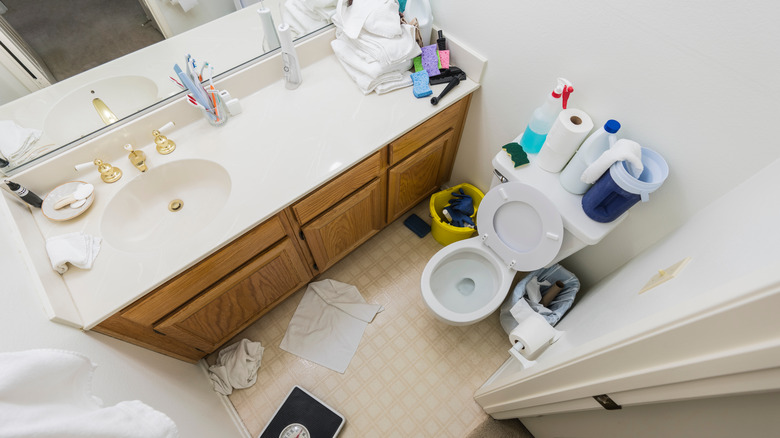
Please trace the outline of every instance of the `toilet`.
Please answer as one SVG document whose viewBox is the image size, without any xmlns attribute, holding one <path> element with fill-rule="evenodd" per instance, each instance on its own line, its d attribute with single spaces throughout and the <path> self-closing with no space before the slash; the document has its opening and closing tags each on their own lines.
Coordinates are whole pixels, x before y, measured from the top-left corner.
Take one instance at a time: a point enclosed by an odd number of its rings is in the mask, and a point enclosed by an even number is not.
<svg viewBox="0 0 780 438">
<path fill-rule="evenodd" d="M 587 246 L 596 244 L 623 221 L 628 213 L 609 223 L 599 223 L 587 217 L 581 206 L 582 196 L 569 193 L 559 184 L 559 174 L 547 172 L 534 165 L 535 155 L 529 154 L 530 164 L 516 169 L 508 154 L 501 150 L 493 160 L 495 174 L 491 188 L 482 200 L 477 213 L 478 236 L 450 244 L 439 251 L 428 261 L 421 278 L 421 289 L 424 302 L 437 318 L 451 325 L 468 325 L 478 322 L 493 313 L 506 298 L 517 271 L 528 272 L 551 265 Z"/>
</svg>

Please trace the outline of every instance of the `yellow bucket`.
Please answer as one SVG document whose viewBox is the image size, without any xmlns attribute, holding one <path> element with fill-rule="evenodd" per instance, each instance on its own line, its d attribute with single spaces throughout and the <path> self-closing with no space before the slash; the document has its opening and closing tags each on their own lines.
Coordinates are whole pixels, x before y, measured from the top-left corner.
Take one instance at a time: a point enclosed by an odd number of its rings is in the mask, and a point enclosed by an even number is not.
<svg viewBox="0 0 780 438">
<path fill-rule="evenodd" d="M 480 203 L 484 195 L 479 189 L 467 183 L 463 183 L 446 190 L 441 191 L 431 196 L 429 206 L 432 219 L 431 228 L 431 233 L 436 241 L 445 246 L 458 241 L 472 237 L 477 231 L 466 227 L 458 227 L 448 224 L 444 218 L 442 211 L 449 203 L 452 196 L 452 192 L 456 192 L 462 188 L 465 194 L 472 197 L 474 208 L 474 213 L 471 217 L 476 224 L 476 214 Z"/>
</svg>

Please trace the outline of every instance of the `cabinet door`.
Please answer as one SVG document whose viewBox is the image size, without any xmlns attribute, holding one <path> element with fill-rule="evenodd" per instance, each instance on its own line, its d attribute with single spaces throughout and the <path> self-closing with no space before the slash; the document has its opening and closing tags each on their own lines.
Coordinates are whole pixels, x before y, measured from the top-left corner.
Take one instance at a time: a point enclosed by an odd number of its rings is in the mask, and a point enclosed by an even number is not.
<svg viewBox="0 0 780 438">
<path fill-rule="evenodd" d="M 302 228 L 305 239 L 320 272 L 324 271 L 379 231 L 384 226 L 383 192 L 382 179 L 376 179 L 371 182 Z"/>
<path fill-rule="evenodd" d="M 452 148 L 453 131 L 449 130 L 415 153 L 409 156 L 388 171 L 388 222 L 392 221 L 413 207 L 428 196 L 436 191 L 442 182 L 443 168 L 443 159 L 448 148 Z"/>
<path fill-rule="evenodd" d="M 308 273 L 293 244 L 288 238 L 257 257 L 196 298 L 176 312 L 160 321 L 153 329 L 208 353 L 213 351 L 257 319 L 276 304 L 309 281 Z"/>
</svg>

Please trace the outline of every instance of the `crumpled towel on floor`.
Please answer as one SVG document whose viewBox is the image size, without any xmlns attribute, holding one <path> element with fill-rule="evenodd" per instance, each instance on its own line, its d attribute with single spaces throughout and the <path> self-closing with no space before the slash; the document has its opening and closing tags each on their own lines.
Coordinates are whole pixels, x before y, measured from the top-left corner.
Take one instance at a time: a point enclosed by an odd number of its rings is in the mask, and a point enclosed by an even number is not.
<svg viewBox="0 0 780 438">
<path fill-rule="evenodd" d="M 356 351 L 367 325 L 374 319 L 375 315 L 385 309 L 379 304 L 367 304 L 356 287 L 351 285 L 332 280 L 324 280 L 318 282 L 310 283 L 297 309 L 290 322 L 286 333 L 280 345 L 282 349 L 340 373 L 344 373 Z"/>
<path fill-rule="evenodd" d="M 102 407 L 102 401 L 91 394 L 91 380 L 96 365 L 83 355 L 73 352 L 50 349 L 43 349 L 6 353 L 0 353 L 0 438 L 45 437 L 72 438 L 97 437 L 138 438 L 175 438 L 179 436 L 176 425 L 169 417 L 137 400 L 121 402 L 112 407 Z"/>
<path fill-rule="evenodd" d="M 216 364 L 209 367 L 209 375 L 215 390 L 224 395 L 230 395 L 233 389 L 241 389 L 251 387 L 256 381 L 258 371 L 261 365 L 261 361 L 264 350 L 260 342 L 254 342 L 245 339 L 224 348 L 219 352 Z"/>
</svg>

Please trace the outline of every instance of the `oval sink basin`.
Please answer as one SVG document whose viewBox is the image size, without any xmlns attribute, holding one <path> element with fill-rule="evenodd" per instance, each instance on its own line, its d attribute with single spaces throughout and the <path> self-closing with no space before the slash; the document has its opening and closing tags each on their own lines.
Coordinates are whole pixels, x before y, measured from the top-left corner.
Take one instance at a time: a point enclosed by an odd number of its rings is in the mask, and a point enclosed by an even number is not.
<svg viewBox="0 0 780 438">
<path fill-rule="evenodd" d="M 96 98 L 100 99 L 116 117 L 120 120 L 157 102 L 158 98 L 158 88 L 154 81 L 142 76 L 129 75 L 106 78 L 83 86 L 71 92 L 58 101 L 48 113 L 44 122 L 44 132 L 50 140 L 59 144 L 65 144 L 87 135 L 107 125 L 101 118 L 93 103 Z"/>
<path fill-rule="evenodd" d="M 101 221 L 101 234 L 105 241 L 116 248 L 130 252 L 143 252 L 168 243 L 196 238 L 196 233 L 208 225 L 219 213 L 224 206 L 231 190 L 231 180 L 227 171 L 220 165 L 211 161 L 198 159 L 188 159 L 169 163 L 153 168 L 135 178 L 119 190 L 108 203 Z"/>
</svg>

